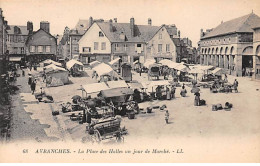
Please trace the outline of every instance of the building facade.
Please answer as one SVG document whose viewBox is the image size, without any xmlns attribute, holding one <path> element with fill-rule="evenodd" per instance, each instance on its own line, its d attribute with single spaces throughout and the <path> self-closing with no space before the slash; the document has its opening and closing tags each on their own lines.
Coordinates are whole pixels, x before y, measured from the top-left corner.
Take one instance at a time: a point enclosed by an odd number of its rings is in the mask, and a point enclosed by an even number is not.
<svg viewBox="0 0 260 166">
<path fill-rule="evenodd" d="M 95 60 L 98 60 L 104 62 L 108 62 L 116 58 L 121 58 L 123 62 L 127 62 L 131 64 L 136 61 L 144 63 L 146 59 L 150 58 L 154 58 L 157 60 L 164 59 L 166 58 L 175 61 L 176 57 L 176 49 L 174 44 L 165 26 L 152 26 L 152 22 L 151 19 L 148 19 L 148 25 L 136 25 L 134 18 L 131 18 L 129 23 L 117 23 L 117 21 L 101 22 L 95 22 L 87 31 L 79 41 L 79 48 L 80 58 L 83 63 L 89 63 Z"/>
<path fill-rule="evenodd" d="M 8 23 L 5 19 L 3 15 L 3 12 L 1 8 L 0 9 L 0 73 L 1 75 L 6 73 L 7 71 L 8 54 L 6 41 L 7 39 L 7 30 L 8 26 L 7 23 Z M 0 84 L 4 83 L 2 82 L 4 81 L 0 80 Z M 1 84 L 0 86 L 2 86 Z"/>
<path fill-rule="evenodd" d="M 10 25 L 7 31 L 8 35 L 7 36 L 7 48 L 9 52 L 9 59 L 10 61 L 19 62 L 24 62 L 25 60 L 26 51 L 26 47 L 25 43 L 29 35 L 31 35 L 33 32 L 33 23 L 31 22 L 27 22 L 27 26 Z"/>
<path fill-rule="evenodd" d="M 57 48 L 57 39 L 49 33 L 50 28 L 49 27 L 49 23 L 47 22 L 41 22 L 40 25 L 40 29 L 29 36 L 26 42 L 26 58 L 28 62 L 33 63 L 38 63 L 46 59 L 51 59 L 56 60 Z"/>
<path fill-rule="evenodd" d="M 200 47 L 200 64 L 207 65 L 211 65 L 222 68 L 229 74 L 236 76 L 244 76 L 252 73 L 253 65 L 253 26 L 255 23 L 260 21 L 259 17 L 253 13 L 244 16 L 222 23 L 214 29 L 207 30 L 206 32 L 201 31 L 201 39 L 199 43 Z"/>
<path fill-rule="evenodd" d="M 257 25 L 253 28 L 254 30 L 253 47 L 253 68 L 254 70 L 252 78 L 254 79 L 258 79 L 259 81 L 260 77 L 260 23 L 259 21 L 258 25 Z"/>
</svg>

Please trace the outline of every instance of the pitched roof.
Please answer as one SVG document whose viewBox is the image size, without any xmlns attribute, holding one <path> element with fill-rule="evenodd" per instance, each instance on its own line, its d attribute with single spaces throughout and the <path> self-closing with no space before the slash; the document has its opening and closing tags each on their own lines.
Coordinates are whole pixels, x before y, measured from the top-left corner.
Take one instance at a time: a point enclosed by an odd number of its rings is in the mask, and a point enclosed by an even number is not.
<svg viewBox="0 0 260 166">
<path fill-rule="evenodd" d="M 253 26 L 256 22 L 260 22 L 260 17 L 256 15 L 253 13 L 246 15 L 223 23 L 219 25 L 210 32 L 208 33 L 204 36 L 201 38 L 203 39 L 212 37 L 226 34 L 240 32 L 253 32 Z"/>
<path fill-rule="evenodd" d="M 159 26 L 141 25 L 136 25 L 134 26 L 135 36 L 131 36 L 130 23 L 111 23 L 113 27 L 113 31 L 111 33 L 110 28 L 110 23 L 108 22 L 97 22 L 97 24 L 105 34 L 106 37 L 112 42 L 148 42 L 156 33 L 161 27 Z M 120 34 L 124 34 L 126 38 L 126 40 L 124 40 L 120 39 Z"/>
<path fill-rule="evenodd" d="M 14 27 L 17 26 L 19 29 L 20 27 L 20 31 L 21 33 L 19 34 L 24 35 L 28 35 L 29 33 L 28 29 L 27 31 L 27 26 L 22 26 L 13 25 L 9 25 L 9 29 L 7 31 L 8 34 L 14 34 Z"/>
<path fill-rule="evenodd" d="M 80 19 L 77 23 L 74 29 L 77 30 L 78 34 L 83 35 L 85 32 L 89 27 L 89 20 L 86 20 Z"/>
<path fill-rule="evenodd" d="M 57 39 L 52 35 L 48 32 L 47 32 L 42 29 L 37 30 L 36 32 L 32 32 L 34 33 L 30 35 L 29 36 L 26 41 L 26 45 L 30 40 L 34 40 L 33 37 L 35 35 L 38 33 L 42 32 L 41 31 L 48 35 L 52 38 L 53 38 L 57 45 Z M 47 43 L 48 45 L 49 41 L 49 38 L 42 38 L 41 40 L 35 41 L 34 42 L 35 45 L 44 44 L 42 43 Z M 38 43 L 39 42 L 41 43 Z"/>
</svg>

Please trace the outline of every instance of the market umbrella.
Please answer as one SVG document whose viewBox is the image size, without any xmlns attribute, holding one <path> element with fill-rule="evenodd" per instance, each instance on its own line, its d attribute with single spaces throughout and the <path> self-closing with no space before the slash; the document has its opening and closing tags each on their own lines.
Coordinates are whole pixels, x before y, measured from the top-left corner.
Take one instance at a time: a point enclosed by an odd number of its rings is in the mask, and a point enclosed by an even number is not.
<svg viewBox="0 0 260 166">
<path fill-rule="evenodd" d="M 81 96 L 77 95 L 74 96 L 70 99 L 77 100 L 81 99 Z"/>
<path fill-rule="evenodd" d="M 194 86 L 191 90 L 191 93 L 196 93 L 200 91 L 200 89 L 199 88 L 195 86 L 195 88 Z"/>
</svg>

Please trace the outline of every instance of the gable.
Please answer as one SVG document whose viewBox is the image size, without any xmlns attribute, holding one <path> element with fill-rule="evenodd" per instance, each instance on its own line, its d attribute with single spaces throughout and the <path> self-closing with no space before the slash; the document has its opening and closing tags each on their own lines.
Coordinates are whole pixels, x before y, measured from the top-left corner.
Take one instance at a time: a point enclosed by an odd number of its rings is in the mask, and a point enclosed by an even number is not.
<svg viewBox="0 0 260 166">
<path fill-rule="evenodd" d="M 41 30 L 39 30 L 28 38 L 28 42 L 26 43 L 31 44 L 33 43 L 35 45 L 52 45 L 56 44 L 56 40 L 55 37 L 54 37 L 48 33 L 43 30 L 39 29 Z"/>
</svg>

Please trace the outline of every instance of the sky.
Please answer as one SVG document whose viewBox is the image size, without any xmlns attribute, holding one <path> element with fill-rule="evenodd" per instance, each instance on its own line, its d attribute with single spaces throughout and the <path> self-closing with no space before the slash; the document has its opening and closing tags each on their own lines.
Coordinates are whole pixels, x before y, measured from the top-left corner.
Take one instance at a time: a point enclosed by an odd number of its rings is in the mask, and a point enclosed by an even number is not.
<svg viewBox="0 0 260 166">
<path fill-rule="evenodd" d="M 196 47 L 200 37 L 200 28 L 206 29 L 213 28 L 220 24 L 222 20 L 225 21 L 249 14 L 253 11 L 256 15 L 260 16 L 260 0 L 0 0 L 0 6 L 3 10 L 3 14 L 9 25 L 26 25 L 27 21 L 33 21 L 34 30 L 39 30 L 40 21 L 50 21 L 50 33 L 62 35 L 65 27 L 74 28 L 79 19 L 87 19 L 91 16 L 95 19 L 102 18 L 106 20 L 117 18 L 119 23 L 128 23 L 131 17 L 135 17 L 135 24 L 146 25 L 148 18 L 152 18 L 152 25 L 159 26 L 163 24 L 175 24 L 181 33 L 181 37 L 187 37 L 192 40 L 194 46 Z"/>
</svg>

